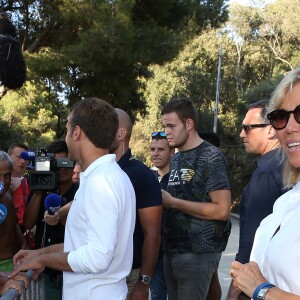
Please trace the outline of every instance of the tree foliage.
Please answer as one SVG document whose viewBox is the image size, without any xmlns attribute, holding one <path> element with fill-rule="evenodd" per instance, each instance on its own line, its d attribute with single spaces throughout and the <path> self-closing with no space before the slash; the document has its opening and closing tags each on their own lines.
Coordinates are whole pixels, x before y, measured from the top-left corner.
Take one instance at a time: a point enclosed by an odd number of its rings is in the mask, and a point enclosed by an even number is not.
<svg viewBox="0 0 300 300">
<path fill-rule="evenodd" d="M 207 27 L 218 27 L 227 19 L 227 10 L 223 0 L 206 1 L 202 2 L 191 0 L 183 1 L 169 0 L 151 1 L 118 0 L 112 1 L 98 0 L 75 1 L 71 0 L 6 1 L 2 0 L 2 10 L 11 11 L 16 18 L 24 51 L 35 55 L 30 57 L 41 63 L 31 65 L 33 77 L 37 76 L 51 84 L 54 93 L 62 93 L 59 87 L 63 87 L 65 97 L 71 105 L 83 97 L 95 95 L 106 99 L 115 105 L 135 111 L 144 109 L 145 102 L 136 91 L 139 87 L 136 79 L 137 75 L 142 75 L 148 64 L 153 62 L 162 63 L 172 58 L 178 51 L 187 38 L 194 35 Z"/>
<path fill-rule="evenodd" d="M 229 20 L 222 29 L 210 29 L 203 31 L 189 42 L 178 54 L 173 60 L 162 65 L 152 64 L 148 69 L 150 78 L 140 78 L 141 86 L 141 92 L 147 100 L 148 117 L 139 119 L 136 127 L 139 131 L 138 136 L 143 138 L 145 143 L 149 143 L 149 137 L 152 131 L 161 129 L 160 111 L 163 104 L 171 98 L 180 96 L 189 97 L 195 105 L 199 114 L 198 130 L 212 130 L 217 78 L 218 52 L 222 44 L 222 65 L 218 129 L 222 142 L 222 147 L 228 158 L 231 181 L 233 186 L 233 198 L 237 197 L 248 180 L 253 168 L 252 164 L 247 163 L 252 157 L 245 154 L 239 138 L 240 126 L 245 113 L 245 107 L 248 103 L 270 98 L 272 92 L 285 72 L 298 60 L 299 46 L 291 41 L 297 41 L 297 28 L 293 28 L 291 32 L 282 38 L 276 47 L 272 48 L 270 43 L 275 43 L 275 36 L 266 36 L 265 31 L 271 20 L 276 21 L 276 32 L 282 32 L 287 29 L 286 23 L 290 21 L 289 15 L 293 9 L 297 12 L 297 8 L 290 4 L 283 9 L 279 8 L 284 5 L 282 1 L 277 1 L 269 5 L 261 7 L 253 7 L 234 4 L 230 6 Z M 148 148 L 141 145 L 141 138 L 139 144 L 135 141 L 132 146 L 135 152 L 141 157 L 140 150 Z M 149 154 L 144 155 L 144 159 L 149 161 Z M 281 60 L 279 54 L 284 54 Z"/>
<path fill-rule="evenodd" d="M 44 147 L 51 141 L 58 137 L 55 131 L 58 116 L 52 112 L 52 104 L 46 99 L 49 99 L 45 91 L 41 93 L 36 89 L 39 87 L 28 83 L 19 93 L 15 92 L 10 92 L 4 97 L 0 103 L 1 120 L 4 124 L 0 135 L 10 133 L 10 137 L 1 144 L 2 149 L 6 150 L 10 143 L 21 142 L 28 144 L 34 150 L 40 147 Z"/>
<path fill-rule="evenodd" d="M 83 97 L 98 96 L 127 111 L 133 119 L 137 119 L 132 140 L 132 147 L 138 156 L 149 162 L 149 138 L 152 131 L 161 129 L 160 112 L 162 105 L 172 97 L 190 97 L 199 112 L 199 130 L 212 130 L 216 95 L 217 73 L 220 52 L 222 48 L 222 63 L 218 113 L 218 132 L 229 161 L 232 181 L 237 187 L 237 196 L 240 187 L 244 186 L 251 171 L 249 161 L 239 140 L 240 127 L 247 104 L 270 96 L 275 86 L 285 73 L 300 64 L 299 21 L 300 0 L 290 1 L 278 0 L 266 5 L 246 6 L 235 3 L 230 4 L 228 9 L 226 0 L 209 0 L 203 1 L 183 0 L 83 0 L 22 0 L 18 1 L 0 0 L 2 11 L 9 11 L 17 27 L 28 68 L 28 82 L 21 90 L 7 93 L 0 101 L 0 130 L 3 150 L 10 142 L 23 141 L 34 147 L 38 147 L 56 138 L 62 137 L 68 108 Z"/>
</svg>

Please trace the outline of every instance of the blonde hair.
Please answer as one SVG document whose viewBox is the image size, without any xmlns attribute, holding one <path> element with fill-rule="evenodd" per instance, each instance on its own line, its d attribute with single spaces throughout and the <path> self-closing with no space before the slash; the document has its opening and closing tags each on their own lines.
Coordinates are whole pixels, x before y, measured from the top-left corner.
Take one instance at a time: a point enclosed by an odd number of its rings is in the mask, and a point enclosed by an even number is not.
<svg viewBox="0 0 300 300">
<path fill-rule="evenodd" d="M 296 85 L 300 84 L 300 66 L 287 74 L 282 80 L 276 88 L 273 93 L 268 106 L 268 112 L 271 112 L 280 108 L 285 99 L 287 94 L 292 91 L 292 90 Z M 283 172 L 283 181 L 286 187 L 290 187 L 296 184 L 300 179 L 300 168 L 296 168 L 291 165 L 288 160 L 284 151 L 282 151 L 283 158 L 281 159 L 286 160 Z"/>
</svg>

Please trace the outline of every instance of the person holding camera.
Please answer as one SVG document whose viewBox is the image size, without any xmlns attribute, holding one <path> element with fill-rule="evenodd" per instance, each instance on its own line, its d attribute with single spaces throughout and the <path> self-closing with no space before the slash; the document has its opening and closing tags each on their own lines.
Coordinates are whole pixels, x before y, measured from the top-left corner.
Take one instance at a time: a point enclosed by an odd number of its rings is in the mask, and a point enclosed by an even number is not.
<svg viewBox="0 0 300 300">
<path fill-rule="evenodd" d="M 29 196 L 28 205 L 24 214 L 24 224 L 25 228 L 30 230 L 36 225 L 35 243 L 37 248 L 43 248 L 47 246 L 65 242 L 64 241 L 64 234 L 65 228 L 63 222 L 60 221 L 60 217 L 57 211 L 53 214 L 49 213 L 45 208 L 45 201 L 50 192 L 58 194 L 61 200 L 61 207 L 73 200 L 76 192 L 79 186 L 77 183 L 73 183 L 72 179 L 73 173 L 73 168 L 59 168 L 53 171 L 58 178 L 58 185 L 56 190 L 48 191 L 33 190 Z M 62 299 L 62 272 L 48 268 L 44 270 L 45 293 L 46 299 Z M 66 142 L 63 140 L 57 140 L 50 144 L 46 149 L 48 154 L 54 155 L 53 159 L 55 160 L 63 158 L 68 159 L 68 150 Z"/>
</svg>

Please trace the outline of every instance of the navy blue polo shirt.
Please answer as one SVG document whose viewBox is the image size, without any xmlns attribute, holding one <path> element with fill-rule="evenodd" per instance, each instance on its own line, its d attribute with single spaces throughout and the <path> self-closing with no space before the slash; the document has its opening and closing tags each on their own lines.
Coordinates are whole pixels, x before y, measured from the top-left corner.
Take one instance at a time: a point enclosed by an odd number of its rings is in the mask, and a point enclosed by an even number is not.
<svg viewBox="0 0 300 300">
<path fill-rule="evenodd" d="M 272 213 L 274 202 L 287 190 L 283 188 L 282 173 L 283 163 L 278 152 L 281 150 L 275 149 L 263 155 L 256 160 L 257 167 L 253 173 L 251 178 L 244 190 L 241 196 L 239 209 L 240 213 L 240 235 L 238 252 L 236 256 L 236 260 L 242 263 L 248 263 L 249 261 L 255 234 L 256 231 L 262 220 L 267 216 Z"/>
<path fill-rule="evenodd" d="M 133 239 L 134 244 L 133 261 L 133 269 L 138 268 L 141 266 L 142 251 L 144 238 L 143 232 L 137 211 L 144 208 L 162 205 L 162 200 L 161 189 L 159 183 L 150 169 L 140 161 L 133 157 L 130 149 L 128 149 L 118 162 L 119 165 L 122 169 L 128 176 L 133 186 L 135 192 L 136 198 L 136 222 Z"/>
</svg>

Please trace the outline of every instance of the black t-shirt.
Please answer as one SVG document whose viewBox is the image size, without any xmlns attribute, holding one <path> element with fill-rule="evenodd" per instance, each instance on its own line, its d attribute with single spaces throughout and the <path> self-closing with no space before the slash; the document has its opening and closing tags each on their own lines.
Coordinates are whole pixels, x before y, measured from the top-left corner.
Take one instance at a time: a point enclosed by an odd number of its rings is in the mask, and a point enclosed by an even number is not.
<svg viewBox="0 0 300 300">
<path fill-rule="evenodd" d="M 60 222 L 56 225 L 52 226 L 47 224 L 43 221 L 45 209 L 44 204 L 45 199 L 48 194 L 47 192 L 44 192 L 42 198 L 38 217 L 36 225 L 36 231 L 35 238 L 36 248 L 40 248 L 55 244 L 62 243 L 64 242 L 64 234 L 65 226 L 60 223 Z M 74 199 L 74 196 L 79 186 L 78 184 L 73 184 L 70 188 L 65 194 L 61 195 L 62 199 L 62 206 Z M 33 192 L 31 192 L 29 196 L 28 205 L 32 198 Z"/>
<path fill-rule="evenodd" d="M 44 202 L 48 194 L 47 192 L 44 192 L 43 195 L 38 218 L 36 225 L 36 229 L 35 238 L 36 248 L 41 248 L 56 244 L 63 243 L 64 239 L 65 226 L 59 222 L 58 224 L 53 226 L 49 225 L 43 221 L 45 209 Z M 72 201 L 80 184 L 74 183 L 67 192 L 61 195 L 62 199 L 62 206 Z M 45 272 L 54 276 L 57 274 L 61 274 L 61 272 L 47 268 L 46 267 Z M 32 191 L 29 196 L 28 205 L 31 200 L 32 196 L 34 192 Z"/>
<path fill-rule="evenodd" d="M 205 141 L 203 141 L 198 147 L 189 150 L 176 153 L 172 158 L 170 165 L 170 173 L 167 191 L 173 196 L 180 199 L 198 202 L 211 202 L 209 192 L 220 190 L 229 190 L 229 181 L 227 171 L 227 161 L 221 150 Z M 223 251 L 227 243 L 228 237 L 230 233 L 230 223 L 226 222 L 202 219 L 193 216 L 176 209 L 170 208 L 165 211 L 166 218 L 163 227 L 163 248 L 165 252 L 176 253 L 215 253 Z"/>
</svg>

